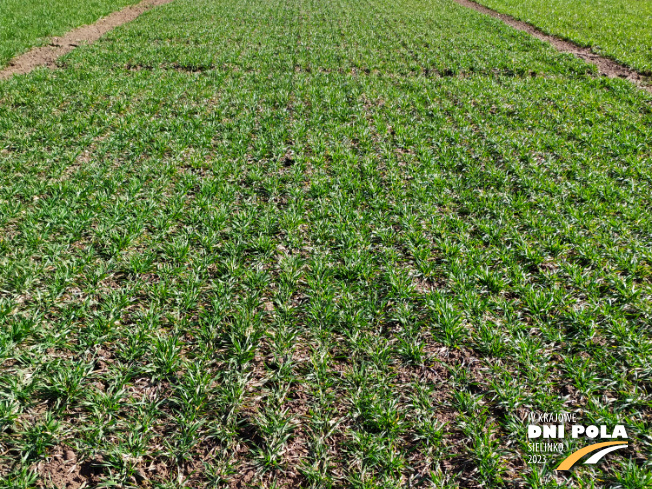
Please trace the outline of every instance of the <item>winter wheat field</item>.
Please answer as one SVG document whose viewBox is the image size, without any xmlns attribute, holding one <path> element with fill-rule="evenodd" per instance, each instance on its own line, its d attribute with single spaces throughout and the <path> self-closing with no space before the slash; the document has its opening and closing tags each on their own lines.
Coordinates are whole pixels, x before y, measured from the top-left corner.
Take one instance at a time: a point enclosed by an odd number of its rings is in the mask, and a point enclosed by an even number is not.
<svg viewBox="0 0 652 489">
<path fill-rule="evenodd" d="M 641 71 L 641 83 L 601 76 L 593 65 L 490 17 L 449 0 L 177 0 L 152 8 L 92 43 L 82 43 L 51 66 L 0 80 L 0 488 L 448 488 L 652 488 L 652 95 L 642 85 L 652 63 L 646 37 L 601 30 L 603 51 Z M 65 1 L 36 16 L 38 2 L 0 1 L 0 63 L 11 68 L 11 57 L 134 1 L 83 1 L 72 18 Z M 608 441 L 615 450 L 592 464 L 588 454 L 568 470 L 556 470 L 576 450 Z M 621 56 L 619 34 L 640 46 Z M 526 17 L 536 26 L 543 2 Z M 621 0 L 624 4 L 650 5 L 649 0 Z"/>
</svg>

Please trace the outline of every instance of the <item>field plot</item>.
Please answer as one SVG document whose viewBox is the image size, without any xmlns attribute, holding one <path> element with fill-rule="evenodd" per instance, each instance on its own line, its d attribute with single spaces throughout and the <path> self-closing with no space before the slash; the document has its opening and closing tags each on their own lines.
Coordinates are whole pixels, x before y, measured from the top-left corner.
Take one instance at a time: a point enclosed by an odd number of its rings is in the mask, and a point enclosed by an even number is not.
<svg viewBox="0 0 652 489">
<path fill-rule="evenodd" d="M 596 78 L 592 67 L 491 19 L 446 0 L 285 0 L 177 0 L 66 56 L 61 71 L 41 70 L 0 84 L 0 487 L 67 486 L 330 488 L 484 487 L 488 488 L 651 487 L 652 269 L 652 113 L 650 96 L 624 81 Z M 581 465 L 563 477 L 551 470 L 573 447 L 542 465 L 529 464 L 524 414 L 530 411 L 575 411 L 586 424 L 627 425 L 631 446 L 596 466 Z"/>
<path fill-rule="evenodd" d="M 645 75 L 652 75 L 652 2 L 647 0 L 478 0 L 478 3 L 514 17 L 539 28 L 550 34 L 562 37 L 583 46 L 590 47 L 597 53 L 620 62 Z"/>
<path fill-rule="evenodd" d="M 60 35 L 73 28 L 83 25 L 92 23 L 99 18 L 127 5 L 138 3 L 138 0 L 85 0 L 72 2 L 68 0 L 0 0 L 0 67 L 5 66 L 15 55 L 19 54 L 36 45 L 40 45 L 50 37 Z"/>
</svg>

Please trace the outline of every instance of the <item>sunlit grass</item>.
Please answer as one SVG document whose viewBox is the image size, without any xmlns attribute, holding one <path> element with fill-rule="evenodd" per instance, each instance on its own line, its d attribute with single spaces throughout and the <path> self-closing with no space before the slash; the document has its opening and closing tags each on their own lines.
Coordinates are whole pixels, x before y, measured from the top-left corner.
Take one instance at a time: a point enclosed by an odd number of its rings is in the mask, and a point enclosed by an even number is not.
<svg viewBox="0 0 652 489">
<path fill-rule="evenodd" d="M 94 22 L 98 19 L 120 8 L 131 4 L 138 3 L 138 0 L 86 0 L 73 2 L 64 0 L 0 0 L 0 67 L 4 66 L 15 56 L 34 46 L 41 45 L 53 36 L 59 36 L 76 27 Z"/>
<path fill-rule="evenodd" d="M 581 410 L 586 419 L 625 423 L 640 455 L 649 456 L 651 353 L 651 98 L 623 80 L 595 79 L 592 68 L 496 21 L 443 0 L 387 2 L 175 1 L 67 56 L 60 71 L 41 70 L 0 84 L 0 401 L 1 487 L 31 487 L 60 452 L 72 450 L 88 486 L 225 487 L 237 480 L 252 487 L 515 487 L 519 479 L 534 487 L 587 487 L 586 480 L 607 479 L 612 486 L 639 487 L 650 475 L 641 458 L 610 454 L 610 464 L 576 471 L 567 481 L 526 463 L 524 412 Z"/>
<path fill-rule="evenodd" d="M 515 17 L 542 29 L 547 33 L 563 37 L 584 46 L 592 47 L 593 51 L 616 60 L 644 74 L 652 75 L 652 2 L 643 0 L 478 0 L 479 3 Z"/>
</svg>

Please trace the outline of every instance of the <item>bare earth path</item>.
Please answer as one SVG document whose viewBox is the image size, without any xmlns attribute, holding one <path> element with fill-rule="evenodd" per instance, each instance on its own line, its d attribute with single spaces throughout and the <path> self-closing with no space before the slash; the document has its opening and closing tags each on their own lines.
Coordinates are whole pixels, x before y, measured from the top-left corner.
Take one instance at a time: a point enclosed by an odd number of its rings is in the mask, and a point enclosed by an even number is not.
<svg viewBox="0 0 652 489">
<path fill-rule="evenodd" d="M 652 93 L 652 86 L 645 84 L 644 77 L 635 71 L 612 60 L 594 53 L 591 49 L 579 46 L 573 43 L 545 33 L 531 25 L 515 19 L 509 15 L 503 14 L 474 2 L 471 0 L 453 0 L 459 4 L 495 18 L 516 29 L 525 32 L 538 39 L 548 42 L 560 52 L 569 53 L 585 61 L 594 65 L 598 68 L 600 74 L 612 78 L 622 78 L 630 81 L 639 87 Z"/>
<path fill-rule="evenodd" d="M 56 60 L 71 51 L 82 43 L 92 43 L 111 30 L 119 26 L 132 21 L 149 9 L 171 2 L 173 0 L 144 0 L 138 4 L 126 7 L 118 11 L 114 12 L 92 24 L 82 26 L 69 32 L 62 37 L 54 37 L 48 46 L 34 48 L 25 53 L 14 58 L 8 66 L 0 71 L 0 80 L 5 79 L 15 75 L 28 73 L 40 66 L 56 67 Z"/>
<path fill-rule="evenodd" d="M 71 31 L 62 37 L 55 37 L 49 46 L 34 48 L 22 55 L 18 56 L 4 69 L 0 70 L 0 80 L 5 79 L 17 74 L 25 74 L 40 66 L 56 67 L 56 60 L 71 51 L 82 43 L 92 43 L 111 30 L 136 18 L 148 9 L 171 2 L 173 0 L 144 0 L 137 5 L 126 7 L 99 20 L 94 24 L 82 26 Z M 612 60 L 596 54 L 589 49 L 551 35 L 546 34 L 538 29 L 524 22 L 519 21 L 508 15 L 499 13 L 491 9 L 476 3 L 471 0 L 454 0 L 459 4 L 495 18 L 516 29 L 525 32 L 538 39 L 548 42 L 560 52 L 570 53 L 579 58 L 596 66 L 600 74 L 612 78 L 623 78 L 652 93 L 652 86 L 644 83 L 644 78 L 637 72 Z"/>
</svg>

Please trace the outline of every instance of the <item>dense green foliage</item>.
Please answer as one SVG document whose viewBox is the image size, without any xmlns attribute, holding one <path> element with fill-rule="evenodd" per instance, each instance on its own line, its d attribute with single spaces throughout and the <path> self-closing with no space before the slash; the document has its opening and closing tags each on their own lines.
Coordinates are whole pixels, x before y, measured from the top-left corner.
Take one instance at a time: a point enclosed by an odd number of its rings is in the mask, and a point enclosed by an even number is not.
<svg viewBox="0 0 652 489">
<path fill-rule="evenodd" d="M 649 487 L 652 351 L 651 98 L 624 81 L 595 78 L 591 67 L 497 21 L 445 0 L 377 0 L 363 1 L 176 0 L 66 57 L 59 71 L 42 70 L 0 83 L 0 459 L 1 487 L 26 487 L 66 470 L 91 485 L 167 487 L 488 487 Z M 598 466 L 579 466 L 572 474 L 555 476 L 550 470 L 563 456 L 551 457 L 545 467 L 528 464 L 524 416 L 529 411 L 577 411 L 583 423 L 626 424 L 635 444 Z M 54 458 L 70 449 L 78 465 Z"/>
<path fill-rule="evenodd" d="M 652 1 L 646 0 L 475 0 L 481 4 L 507 14 L 538 27 L 547 33 L 568 39 L 580 45 L 590 47 L 597 53 L 614 59 L 644 74 L 652 75 Z"/>
<path fill-rule="evenodd" d="M 59 0 L 0 0 L 0 67 L 6 65 L 14 56 L 23 52 L 31 47 L 43 44 L 51 37 L 61 35 L 73 28 L 94 22 L 98 19 L 126 5 L 137 3 L 138 0 L 85 0 L 81 1 Z"/>
</svg>

